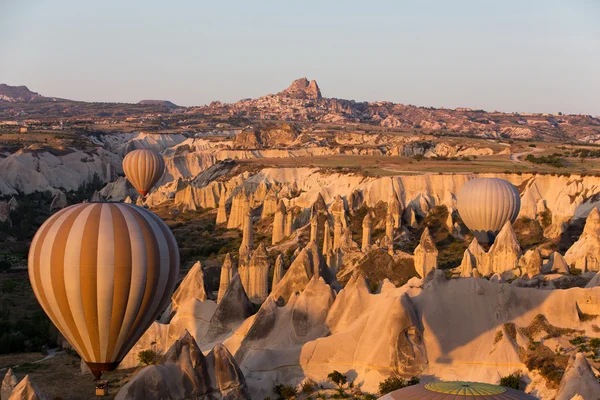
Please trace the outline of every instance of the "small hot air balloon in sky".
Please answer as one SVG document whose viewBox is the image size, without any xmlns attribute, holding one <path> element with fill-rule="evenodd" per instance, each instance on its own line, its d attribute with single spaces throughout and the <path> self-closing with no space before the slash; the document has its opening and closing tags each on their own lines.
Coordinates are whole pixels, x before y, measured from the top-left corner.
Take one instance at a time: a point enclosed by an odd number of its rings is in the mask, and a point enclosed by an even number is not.
<svg viewBox="0 0 600 400">
<path fill-rule="evenodd" d="M 164 172 L 165 166 L 164 161 L 161 155 L 153 151 L 146 149 L 138 149 L 130 152 L 123 158 L 123 169 L 128 180 L 141 195 L 145 196 L 150 190 L 160 179 Z"/>
<path fill-rule="evenodd" d="M 159 217 L 146 209 L 125 203 L 85 203 L 68 207 L 54 214 L 39 228 L 31 244 L 28 260 L 29 276 L 34 293 L 42 307 L 54 324 L 88 365 L 97 380 L 103 372 L 115 369 L 132 347 L 168 304 L 179 275 L 179 253 L 177 244 L 171 231 Z"/>
<path fill-rule="evenodd" d="M 478 178 L 468 181 L 459 191 L 457 197 L 457 206 L 459 214 L 465 224 L 473 233 L 480 243 L 492 243 L 498 233 L 507 221 L 514 222 L 520 211 L 520 195 L 516 187 L 507 181 L 499 178 Z"/>
</svg>

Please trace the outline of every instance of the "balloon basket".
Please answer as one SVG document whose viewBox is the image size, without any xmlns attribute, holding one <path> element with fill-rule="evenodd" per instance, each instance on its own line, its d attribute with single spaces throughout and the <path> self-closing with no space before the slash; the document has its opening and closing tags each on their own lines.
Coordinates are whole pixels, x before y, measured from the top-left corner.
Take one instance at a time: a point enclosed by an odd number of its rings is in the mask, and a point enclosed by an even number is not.
<svg viewBox="0 0 600 400">
<path fill-rule="evenodd" d="M 100 380 L 96 382 L 95 396 L 105 396 L 109 394 L 108 380 Z"/>
</svg>

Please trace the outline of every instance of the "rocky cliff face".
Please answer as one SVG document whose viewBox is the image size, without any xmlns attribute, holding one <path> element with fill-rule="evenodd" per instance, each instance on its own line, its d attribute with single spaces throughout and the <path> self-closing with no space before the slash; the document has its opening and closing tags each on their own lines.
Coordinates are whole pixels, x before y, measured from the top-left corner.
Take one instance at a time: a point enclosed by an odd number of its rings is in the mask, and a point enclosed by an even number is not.
<svg viewBox="0 0 600 400">
<path fill-rule="evenodd" d="M 316 81 L 314 80 L 309 81 L 305 78 L 301 78 L 292 82 L 292 84 L 286 89 L 278 94 L 278 96 L 291 98 L 298 99 L 322 99 L 321 93 Z"/>
<path fill-rule="evenodd" d="M 570 358 L 569 363 L 560 384 L 558 392 L 556 396 L 556 400 L 570 400 L 578 396 L 584 399 L 600 399 L 600 383 L 583 353 L 578 353 L 577 355 Z"/>
<path fill-rule="evenodd" d="M 598 249 L 600 249 L 600 212 L 595 206 L 587 217 L 584 230 L 578 241 L 571 246 L 565 254 L 564 259 L 568 265 L 573 266 L 583 272 L 590 271 L 600 271 L 600 261 L 598 255 Z"/>
</svg>

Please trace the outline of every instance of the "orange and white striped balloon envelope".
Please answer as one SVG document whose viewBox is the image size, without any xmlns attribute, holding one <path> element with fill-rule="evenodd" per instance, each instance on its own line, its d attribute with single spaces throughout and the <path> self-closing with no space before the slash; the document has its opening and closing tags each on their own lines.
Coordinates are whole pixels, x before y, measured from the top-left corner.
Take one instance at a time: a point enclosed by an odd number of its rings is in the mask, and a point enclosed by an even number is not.
<svg viewBox="0 0 600 400">
<path fill-rule="evenodd" d="M 124 203 L 95 203 L 91 202 L 70 206 L 54 214 L 39 228 L 31 244 L 28 261 L 29 276 L 33 290 L 42 307 L 54 324 L 88 365 L 97 379 L 104 371 L 115 369 L 128 352 L 168 304 L 179 274 L 179 251 L 175 238 L 166 224 L 157 216 L 144 208 Z"/>
<path fill-rule="evenodd" d="M 147 194 L 163 175 L 165 167 L 164 161 L 161 155 L 153 151 L 146 149 L 138 149 L 130 152 L 123 158 L 123 169 L 127 179 L 142 196 L 146 196 Z"/>
</svg>

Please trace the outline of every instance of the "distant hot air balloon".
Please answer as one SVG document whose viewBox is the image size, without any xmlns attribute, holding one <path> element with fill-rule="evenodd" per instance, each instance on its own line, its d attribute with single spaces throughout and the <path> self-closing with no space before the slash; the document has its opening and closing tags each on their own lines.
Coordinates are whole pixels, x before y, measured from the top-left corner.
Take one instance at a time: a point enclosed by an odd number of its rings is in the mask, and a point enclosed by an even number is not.
<svg viewBox="0 0 600 400">
<path fill-rule="evenodd" d="M 88 365 L 98 380 L 102 372 L 115 369 L 132 347 L 167 305 L 179 275 L 179 250 L 173 234 L 161 219 L 147 209 L 124 203 L 85 203 L 68 207 L 51 216 L 39 229 L 34 237 L 30 248 L 28 262 L 29 276 L 33 290 L 40 304 L 55 325 Z"/>
<path fill-rule="evenodd" d="M 520 210 L 520 196 L 516 187 L 505 180 L 497 178 L 476 178 L 463 185 L 457 196 L 457 206 L 460 216 L 465 224 L 473 233 L 480 243 L 491 243 L 507 221 L 514 222 Z"/>
<path fill-rule="evenodd" d="M 161 155 L 153 151 L 146 149 L 138 149 L 130 152 L 123 158 L 123 169 L 128 180 L 141 195 L 145 196 L 158 181 L 164 173 L 165 164 Z"/>
</svg>

